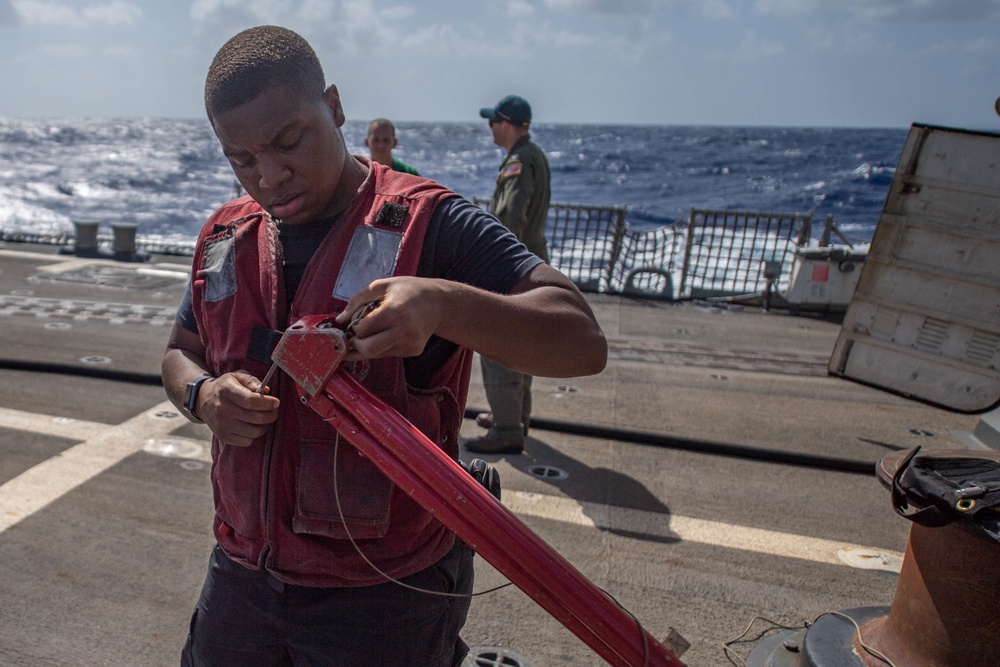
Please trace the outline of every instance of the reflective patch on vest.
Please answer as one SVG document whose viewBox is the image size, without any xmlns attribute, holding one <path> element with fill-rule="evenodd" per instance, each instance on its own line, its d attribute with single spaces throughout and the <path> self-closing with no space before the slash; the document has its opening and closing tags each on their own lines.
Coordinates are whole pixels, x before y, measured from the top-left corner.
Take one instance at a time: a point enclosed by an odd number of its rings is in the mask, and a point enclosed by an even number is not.
<svg viewBox="0 0 1000 667">
<path fill-rule="evenodd" d="M 390 277 L 394 274 L 403 235 L 402 233 L 367 227 L 359 227 L 354 233 L 336 281 L 333 292 L 333 297 L 346 301 L 352 296 L 369 285 L 374 280 Z"/>
<path fill-rule="evenodd" d="M 376 217 L 375 224 L 386 227 L 399 228 L 403 226 L 408 208 L 406 205 L 389 202 L 384 202 Z"/>
<path fill-rule="evenodd" d="M 210 241 L 205 244 L 203 263 L 201 274 L 205 280 L 205 299 L 209 302 L 217 302 L 237 294 L 237 286 L 235 252 L 235 237 L 231 234 L 226 237 Z"/>
</svg>

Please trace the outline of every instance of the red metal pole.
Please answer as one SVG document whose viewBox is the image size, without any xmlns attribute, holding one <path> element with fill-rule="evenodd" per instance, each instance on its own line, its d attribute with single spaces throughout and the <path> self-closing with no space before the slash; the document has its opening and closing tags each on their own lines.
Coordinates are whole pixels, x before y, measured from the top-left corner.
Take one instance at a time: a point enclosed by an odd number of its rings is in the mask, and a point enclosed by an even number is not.
<svg viewBox="0 0 1000 667">
<path fill-rule="evenodd" d="M 336 372 L 346 347 L 341 330 L 322 328 L 330 319 L 314 316 L 298 322 L 283 338 L 274 355 L 275 361 L 299 383 L 302 399 L 403 490 L 611 665 L 626 667 L 683 667 L 678 658 L 640 626 L 639 621 L 595 585 L 524 524 L 445 453 L 391 407 L 381 401 L 346 373 Z M 340 338 L 333 343 L 311 334 L 318 333 Z"/>
</svg>

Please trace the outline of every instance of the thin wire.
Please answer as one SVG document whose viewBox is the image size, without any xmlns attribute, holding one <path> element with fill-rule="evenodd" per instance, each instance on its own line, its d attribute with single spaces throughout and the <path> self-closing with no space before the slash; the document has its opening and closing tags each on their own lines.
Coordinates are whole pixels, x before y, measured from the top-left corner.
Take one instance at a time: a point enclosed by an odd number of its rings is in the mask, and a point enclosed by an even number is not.
<svg viewBox="0 0 1000 667">
<path fill-rule="evenodd" d="M 643 641 L 644 661 L 644 667 L 649 667 L 650 661 L 650 653 L 647 633 L 643 626 L 636 616 L 627 608 L 618 601 L 613 595 L 603 588 L 599 588 L 603 592 L 627 614 L 632 618 L 638 627 Z"/>
<path fill-rule="evenodd" d="M 830 611 L 822 614 L 815 619 L 816 620 L 827 614 L 841 617 L 851 622 L 854 626 L 856 630 L 859 645 L 872 656 L 884 662 L 890 667 L 897 667 L 890 659 L 880 652 L 864 643 L 861 634 L 861 629 L 857 621 L 846 614 L 836 611 Z"/>
<path fill-rule="evenodd" d="M 804 625 L 795 627 L 783 625 L 772 620 L 761 616 L 754 616 L 741 634 L 723 644 L 724 653 L 731 659 L 735 658 L 745 667 L 747 663 L 731 649 L 730 645 L 735 643 L 742 639 L 750 630 L 755 621 L 760 620 L 770 623 L 774 627 L 764 631 L 765 632 L 778 628 L 789 630 L 798 630 L 812 626 L 822 617 L 828 615 L 838 616 L 847 620 L 854 626 L 859 645 L 872 656 L 886 663 L 887 667 L 897 667 L 890 659 L 874 648 L 864 642 L 861 633 L 861 628 L 857 621 L 848 615 L 838 611 L 828 611 L 820 614 Z"/>
<path fill-rule="evenodd" d="M 387 580 L 405 588 L 422 593 L 444 597 L 461 598 L 471 598 L 495 592 L 512 585 L 512 581 L 487 590 L 465 594 L 448 593 L 429 590 L 407 584 L 387 574 L 371 561 L 363 552 L 351 534 L 342 510 L 339 494 L 337 479 L 337 466 L 340 434 L 337 430 L 334 445 L 333 476 L 333 488 L 338 511 L 344 531 L 355 550 L 370 567 Z M 638 618 L 612 595 L 602 588 L 603 592 L 634 620 L 639 630 L 643 641 L 644 661 L 644 667 L 650 667 L 650 652 L 647 633 Z"/>
<path fill-rule="evenodd" d="M 449 593 L 425 589 L 407 584 L 387 574 L 371 561 L 363 552 L 351 534 L 341 507 L 337 481 L 337 460 L 339 448 L 339 432 L 338 430 L 334 443 L 333 478 L 333 486 L 335 498 L 342 525 L 349 540 L 356 551 L 370 567 L 387 580 L 400 586 L 417 592 L 444 597 L 457 598 L 471 598 L 495 592 L 513 584 L 509 582 L 483 591 L 467 594 L 461 593 Z"/>
<path fill-rule="evenodd" d="M 757 620 L 761 620 L 771 624 L 773 627 L 763 632 L 767 632 L 777 628 L 789 630 L 797 630 L 808 626 L 805 625 L 794 627 L 781 624 L 762 616 L 754 616 L 740 635 L 722 644 L 724 652 L 730 659 L 735 658 L 744 667 L 746 667 L 746 662 L 730 648 L 730 645 L 740 641 L 744 636 L 748 634 L 753 625 Z"/>
</svg>

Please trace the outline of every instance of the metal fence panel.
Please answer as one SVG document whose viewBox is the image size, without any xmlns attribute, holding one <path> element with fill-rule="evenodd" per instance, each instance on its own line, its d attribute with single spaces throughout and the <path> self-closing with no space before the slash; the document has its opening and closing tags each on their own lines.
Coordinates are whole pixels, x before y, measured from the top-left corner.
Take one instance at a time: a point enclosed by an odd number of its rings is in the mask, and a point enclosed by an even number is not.
<svg viewBox="0 0 1000 667">
<path fill-rule="evenodd" d="M 629 229 L 626 217 L 627 207 L 553 203 L 549 209 L 546 232 L 551 265 L 569 277 L 583 291 L 672 300 L 765 293 L 767 286 L 765 267 L 775 274 L 772 288 L 787 290 L 795 248 L 809 244 L 813 214 L 714 210 L 691 208 L 689 218 L 667 227 L 641 230 Z M 134 245 L 139 252 L 165 254 L 193 254 L 193 242 L 171 242 L 138 236 Z M 76 241 L 73 234 L 47 235 L 0 232 L 1 241 L 71 245 Z M 95 239 L 94 254 L 110 255 L 114 239 L 102 234 Z M 485 207 L 490 199 L 474 196 L 473 203 Z"/>
<path fill-rule="evenodd" d="M 551 264 L 570 278 L 584 291 L 603 292 L 653 298 L 676 299 L 762 294 L 767 288 L 766 268 L 776 273 L 772 287 L 780 290 L 787 289 L 791 272 L 794 249 L 809 244 L 813 213 L 783 213 L 702 209 L 692 208 L 688 219 L 667 227 L 648 230 L 629 230 L 624 206 L 609 207 L 553 203 L 550 208 L 546 231 Z M 479 205 L 488 204 L 489 199 L 476 197 L 473 201 Z"/>
<path fill-rule="evenodd" d="M 612 268 L 608 291 L 636 296 L 670 299 L 675 298 L 675 285 L 679 283 L 680 273 L 677 265 L 678 243 L 681 238 L 673 228 L 665 227 L 651 230 L 626 230 L 618 260 Z"/>
<path fill-rule="evenodd" d="M 780 272 L 774 285 L 780 289 L 787 288 L 795 248 L 807 244 L 811 236 L 812 214 L 714 210 L 692 208 L 688 219 L 679 293 L 679 298 L 693 298 L 762 293 L 766 287 L 765 268 L 767 262 L 780 262 Z"/>
<path fill-rule="evenodd" d="M 571 279 L 582 291 L 597 292 L 607 292 L 617 263 L 626 227 L 624 206 L 598 206 L 552 203 L 549 208 L 546 231 L 550 264 Z M 482 206 L 489 203 L 489 198 L 474 197 L 473 203 Z"/>
</svg>

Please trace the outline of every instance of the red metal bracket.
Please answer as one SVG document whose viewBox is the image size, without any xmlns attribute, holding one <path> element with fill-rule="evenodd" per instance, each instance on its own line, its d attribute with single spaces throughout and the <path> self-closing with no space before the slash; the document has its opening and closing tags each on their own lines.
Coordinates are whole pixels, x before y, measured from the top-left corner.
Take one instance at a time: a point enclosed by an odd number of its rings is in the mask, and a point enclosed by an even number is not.
<svg viewBox="0 0 1000 667">
<path fill-rule="evenodd" d="M 333 317 L 320 315 L 304 317 L 285 333 L 272 358 L 298 385 L 301 402 L 311 407 L 398 486 L 611 665 L 626 667 L 683 667 L 683 663 L 640 625 L 637 620 L 525 525 L 461 467 L 400 414 L 371 393 L 346 372 L 336 372 L 347 352 L 347 335 L 332 325 Z"/>
</svg>

